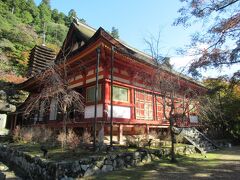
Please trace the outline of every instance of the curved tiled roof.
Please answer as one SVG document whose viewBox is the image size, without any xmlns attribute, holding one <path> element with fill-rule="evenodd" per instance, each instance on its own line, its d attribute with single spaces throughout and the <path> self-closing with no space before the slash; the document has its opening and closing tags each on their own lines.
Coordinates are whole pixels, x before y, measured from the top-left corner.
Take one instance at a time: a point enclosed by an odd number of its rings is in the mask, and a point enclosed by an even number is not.
<svg viewBox="0 0 240 180">
<path fill-rule="evenodd" d="M 120 44 L 124 47 L 124 53 L 127 55 L 129 55 L 139 60 L 144 63 L 154 66 L 157 66 L 157 64 L 155 60 L 149 55 L 137 49 L 132 47 L 123 41 L 112 37 L 112 39 L 116 40 Z M 84 23 L 75 20 L 72 24 L 79 32 L 81 36 L 82 37 L 87 41 L 91 39 L 95 34 L 97 31 L 97 30 Z M 165 66 L 161 66 L 161 70 L 162 68 L 163 70 L 176 75 L 182 78 L 192 82 L 198 85 L 203 86 L 204 86 L 203 84 L 183 74 L 176 71 Z M 108 33 L 103 29 L 109 36 L 112 36 Z M 170 58 L 168 57 L 162 57 L 163 59 L 166 58 Z M 122 47 L 121 49 L 123 49 Z"/>
</svg>

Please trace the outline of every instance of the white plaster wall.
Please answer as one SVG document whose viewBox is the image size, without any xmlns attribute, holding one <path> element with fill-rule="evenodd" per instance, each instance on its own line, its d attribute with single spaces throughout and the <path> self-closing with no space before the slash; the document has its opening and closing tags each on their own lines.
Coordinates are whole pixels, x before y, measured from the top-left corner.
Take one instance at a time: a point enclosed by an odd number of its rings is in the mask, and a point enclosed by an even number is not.
<svg viewBox="0 0 240 180">
<path fill-rule="evenodd" d="M 117 81 L 125 83 L 130 84 L 130 81 L 116 76 L 113 76 L 113 79 Z M 109 79 L 111 79 L 111 76 L 109 74 Z"/>
<path fill-rule="evenodd" d="M 40 107 L 39 117 L 39 121 L 42 121 L 43 120 L 43 116 L 45 109 L 44 108 L 44 104 L 45 103 L 41 102 Z"/>
<path fill-rule="evenodd" d="M 83 83 L 84 82 L 80 82 L 69 86 L 71 89 L 82 85 Z"/>
<path fill-rule="evenodd" d="M 95 106 L 93 105 L 89 106 L 87 106 L 85 107 L 84 116 L 86 118 L 94 118 L 94 110 Z M 103 104 L 98 104 L 97 107 L 97 117 L 103 117 Z"/>
<path fill-rule="evenodd" d="M 51 102 L 50 107 L 50 111 L 49 120 L 56 120 L 57 114 L 57 103 L 56 99 L 52 99 Z"/>
<path fill-rule="evenodd" d="M 198 116 L 194 116 L 190 115 L 190 122 L 193 123 L 198 123 Z"/>
<path fill-rule="evenodd" d="M 6 125 L 7 115 L 5 114 L 0 114 L 0 129 L 4 129 Z"/>
<path fill-rule="evenodd" d="M 114 104 L 113 109 L 113 117 L 117 118 L 121 118 L 130 119 L 131 115 L 130 107 L 116 106 Z M 109 104 L 108 107 L 108 117 L 110 117 L 111 106 Z"/>
<path fill-rule="evenodd" d="M 0 135 L 7 135 L 9 132 L 10 131 L 5 128 L 7 119 L 7 115 L 5 114 L 0 114 Z"/>
</svg>

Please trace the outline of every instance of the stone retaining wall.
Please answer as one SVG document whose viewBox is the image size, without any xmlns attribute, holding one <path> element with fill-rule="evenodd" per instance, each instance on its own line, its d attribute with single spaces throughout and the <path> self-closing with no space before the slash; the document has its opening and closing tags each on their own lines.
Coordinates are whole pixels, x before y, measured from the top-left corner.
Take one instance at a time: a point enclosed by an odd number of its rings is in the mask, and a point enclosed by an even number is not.
<svg viewBox="0 0 240 180">
<path fill-rule="evenodd" d="M 88 176 L 102 172 L 106 172 L 129 167 L 143 164 L 151 162 L 153 160 L 157 160 L 164 156 L 168 156 L 170 153 L 170 149 L 150 150 L 140 149 L 135 152 L 129 153 L 111 154 L 104 156 L 92 156 L 87 158 L 69 162 L 65 161 L 56 163 L 57 162 L 50 162 L 42 160 L 38 157 L 32 157 L 20 151 L 12 149 L 4 145 L 0 145 L 0 158 L 7 162 L 15 165 L 19 167 L 23 170 L 33 179 L 68 179 L 81 177 Z"/>
</svg>

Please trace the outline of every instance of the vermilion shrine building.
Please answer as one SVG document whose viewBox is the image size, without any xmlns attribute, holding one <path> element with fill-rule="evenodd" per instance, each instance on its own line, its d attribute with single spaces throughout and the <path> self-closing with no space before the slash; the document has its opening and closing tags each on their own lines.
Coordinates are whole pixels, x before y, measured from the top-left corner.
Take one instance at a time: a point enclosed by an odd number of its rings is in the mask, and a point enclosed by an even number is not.
<svg viewBox="0 0 240 180">
<path fill-rule="evenodd" d="M 103 125 L 106 135 L 109 131 L 110 114 L 111 104 L 111 62 L 114 58 L 113 65 L 113 132 L 120 136 L 126 134 L 134 134 L 138 132 L 140 127 L 145 129 L 147 133 L 151 129 L 169 128 L 169 122 L 163 117 L 163 105 L 157 100 L 162 98 L 161 94 L 161 90 L 157 91 L 152 88 L 150 84 L 145 83 L 145 78 L 150 77 L 157 68 L 152 57 L 140 51 L 129 46 L 123 42 L 114 38 L 102 28 L 96 30 L 80 22 L 73 22 L 70 27 L 69 31 L 63 45 L 62 51 L 55 58 L 52 51 L 43 46 L 36 46 L 30 57 L 30 66 L 29 79 L 20 85 L 20 88 L 31 93 L 37 91 L 37 87 L 38 81 L 35 75 L 46 69 L 46 65 L 55 60 L 57 64 L 64 51 L 67 55 L 67 63 L 70 88 L 74 88 L 85 97 L 85 109 L 84 114 L 72 113 L 70 119 L 67 123 L 67 127 L 74 128 L 91 129 L 93 124 L 94 116 L 94 96 L 96 81 L 96 71 L 98 70 L 99 87 L 97 109 L 97 130 Z M 39 125 L 44 124 L 49 127 L 60 128 L 64 125 L 53 100 L 48 111 L 43 111 L 40 104 L 38 115 L 31 119 L 25 120 L 18 115 L 18 118 L 11 117 L 11 127 L 13 128 L 17 125 Z M 205 88 L 199 83 L 194 81 L 189 78 L 167 69 L 163 67 L 166 76 L 177 77 L 181 87 L 189 87 L 195 90 L 200 94 L 205 92 Z M 197 117 L 194 112 L 187 112 L 187 121 L 181 125 L 188 126 L 196 125 L 197 121 Z M 99 55 L 99 68 L 97 68 L 97 61 Z"/>
</svg>

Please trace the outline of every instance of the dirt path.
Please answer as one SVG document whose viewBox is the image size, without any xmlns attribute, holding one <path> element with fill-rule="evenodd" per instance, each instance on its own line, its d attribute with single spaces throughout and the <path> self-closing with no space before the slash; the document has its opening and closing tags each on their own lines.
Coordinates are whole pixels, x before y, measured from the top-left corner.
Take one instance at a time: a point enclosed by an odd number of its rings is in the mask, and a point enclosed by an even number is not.
<svg viewBox="0 0 240 180">
<path fill-rule="evenodd" d="M 180 157 L 178 164 L 171 164 L 168 160 L 164 160 L 150 164 L 142 166 L 119 171 L 115 171 L 108 173 L 99 175 L 99 176 L 88 178 L 89 179 L 135 179 L 139 180 L 144 179 L 150 179 L 148 180 L 157 179 L 155 180 L 164 179 L 182 179 L 186 180 L 191 179 L 228 179 L 235 180 L 240 179 L 240 146 L 234 147 L 228 149 L 217 151 L 213 153 L 208 153 L 206 159 L 200 155 L 195 155 L 187 157 Z"/>
</svg>

